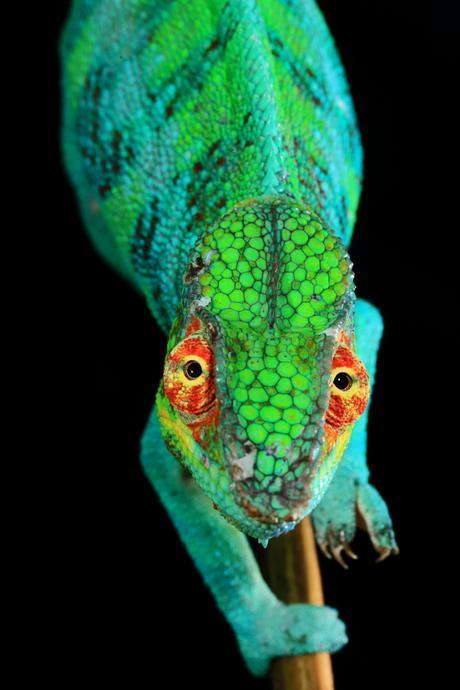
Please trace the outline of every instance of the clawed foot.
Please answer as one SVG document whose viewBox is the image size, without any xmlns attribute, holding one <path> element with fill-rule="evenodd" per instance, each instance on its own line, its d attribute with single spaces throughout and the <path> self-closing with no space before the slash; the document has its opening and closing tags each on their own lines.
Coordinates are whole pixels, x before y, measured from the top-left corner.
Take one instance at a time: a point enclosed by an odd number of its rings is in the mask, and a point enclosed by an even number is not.
<svg viewBox="0 0 460 690">
<path fill-rule="evenodd" d="M 381 562 L 390 555 L 399 553 L 387 507 L 384 501 L 374 487 L 366 483 L 361 484 L 346 477 L 336 476 L 323 499 L 312 515 L 318 545 L 325 556 L 330 559 L 334 558 L 344 568 L 349 568 L 343 557 L 345 555 L 352 559 L 357 558 L 350 545 L 355 535 L 357 525 L 368 532 L 372 543 L 378 554 L 377 562 Z"/>
<path fill-rule="evenodd" d="M 276 600 L 274 605 L 268 607 L 247 626 L 243 634 L 238 635 L 241 652 L 250 671 L 258 676 L 267 674 L 272 658 L 318 652 L 336 652 L 347 642 L 345 627 L 338 617 L 336 610 L 329 607 L 304 604 L 296 604 L 286 605 Z"/>
</svg>

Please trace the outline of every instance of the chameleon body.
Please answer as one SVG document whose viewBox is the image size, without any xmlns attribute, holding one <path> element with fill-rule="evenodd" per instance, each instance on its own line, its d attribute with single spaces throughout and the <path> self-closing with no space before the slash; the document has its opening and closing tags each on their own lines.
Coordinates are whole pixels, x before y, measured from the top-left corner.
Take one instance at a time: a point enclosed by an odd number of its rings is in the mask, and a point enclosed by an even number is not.
<svg viewBox="0 0 460 690">
<path fill-rule="evenodd" d="M 325 552 L 341 561 L 356 530 L 356 513 L 360 511 L 376 549 L 384 556 L 397 549 L 385 503 L 368 481 L 366 458 L 367 405 L 383 323 L 377 309 L 355 297 L 351 264 L 346 248 L 351 238 L 360 192 L 362 156 L 357 124 L 343 69 L 322 15 L 312 0 L 81 0 L 74 3 L 62 40 L 64 108 L 63 140 L 67 170 L 74 184 L 87 230 L 101 254 L 143 293 L 155 319 L 169 337 L 164 374 L 142 444 L 143 466 L 222 611 L 232 626 L 247 664 L 255 674 L 265 673 L 272 656 L 338 649 L 345 641 L 344 627 L 330 608 L 279 603 L 263 581 L 245 535 L 266 541 L 291 529 L 312 510 L 317 539 Z"/>
</svg>

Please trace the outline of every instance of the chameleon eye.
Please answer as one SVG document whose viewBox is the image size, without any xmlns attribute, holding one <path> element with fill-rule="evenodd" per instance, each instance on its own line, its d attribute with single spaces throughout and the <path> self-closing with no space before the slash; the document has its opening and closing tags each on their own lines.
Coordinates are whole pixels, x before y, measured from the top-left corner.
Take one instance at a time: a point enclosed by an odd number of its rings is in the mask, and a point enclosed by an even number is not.
<svg viewBox="0 0 460 690">
<path fill-rule="evenodd" d="M 194 360 L 189 360 L 184 366 L 184 373 L 188 380 L 193 380 L 197 379 L 202 375 L 203 371 L 202 367 L 200 363 Z"/>
<path fill-rule="evenodd" d="M 338 389 L 342 391 L 349 391 L 353 384 L 353 378 L 349 373 L 345 372 L 339 372 L 335 377 L 333 381 L 333 385 Z"/>
<path fill-rule="evenodd" d="M 199 333 L 195 333 L 188 336 L 169 353 L 166 359 L 163 381 L 164 391 L 172 406 L 178 411 L 188 415 L 188 423 L 195 423 L 209 413 L 215 402 L 214 361 L 213 350 L 206 338 Z"/>
<path fill-rule="evenodd" d="M 365 410 L 369 395 L 369 377 L 362 362 L 350 348 L 340 344 L 333 358 L 332 364 L 330 398 L 325 420 L 327 429 L 335 429 L 335 433 L 346 428 L 350 424 L 354 423 Z"/>
</svg>

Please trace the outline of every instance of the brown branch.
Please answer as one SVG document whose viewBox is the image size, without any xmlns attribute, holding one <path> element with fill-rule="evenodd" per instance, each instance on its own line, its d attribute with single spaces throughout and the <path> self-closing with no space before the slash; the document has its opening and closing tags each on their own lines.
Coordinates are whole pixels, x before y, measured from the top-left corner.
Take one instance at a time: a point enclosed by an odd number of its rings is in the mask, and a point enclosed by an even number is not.
<svg viewBox="0 0 460 690">
<path fill-rule="evenodd" d="M 276 539 L 271 540 L 267 549 L 265 573 L 270 586 L 279 599 L 287 603 L 309 603 L 321 605 L 324 601 L 320 571 L 313 531 L 310 519 L 306 518 L 291 532 Z M 274 660 L 271 670 L 272 690 L 334 690 L 334 685 L 330 655 L 325 652 L 298 656 L 285 657 Z"/>
</svg>

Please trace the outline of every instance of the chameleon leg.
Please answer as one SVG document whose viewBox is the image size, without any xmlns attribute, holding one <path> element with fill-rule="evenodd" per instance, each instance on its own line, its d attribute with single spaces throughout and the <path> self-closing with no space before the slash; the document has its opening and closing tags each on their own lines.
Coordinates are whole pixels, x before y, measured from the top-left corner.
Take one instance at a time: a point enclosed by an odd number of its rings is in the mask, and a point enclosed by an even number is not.
<svg viewBox="0 0 460 690">
<path fill-rule="evenodd" d="M 184 544 L 213 594 L 220 609 L 235 632 L 241 652 L 250 671 L 257 675 L 265 674 L 273 657 L 320 651 L 337 651 L 346 641 L 345 629 L 333 608 L 303 604 L 285 605 L 276 598 L 263 579 L 246 537 L 229 523 L 214 509 L 210 501 L 192 479 L 185 477 L 182 467 L 171 455 L 164 444 L 154 409 L 143 437 L 141 457 L 143 468 L 169 514 Z"/>
<path fill-rule="evenodd" d="M 332 483 L 321 502 L 312 515 L 317 540 L 326 556 L 332 555 L 344 566 L 341 552 L 352 554 L 349 545 L 355 535 L 358 515 L 361 518 L 375 548 L 380 554 L 380 560 L 398 551 L 390 517 L 386 504 L 375 488 L 368 483 L 369 473 L 366 461 L 368 406 L 367 410 L 355 425 L 351 438 Z M 369 374 L 371 387 L 374 381 L 378 349 L 383 330 L 383 321 L 378 309 L 363 300 L 357 300 L 355 322 L 356 349 Z"/>
</svg>

